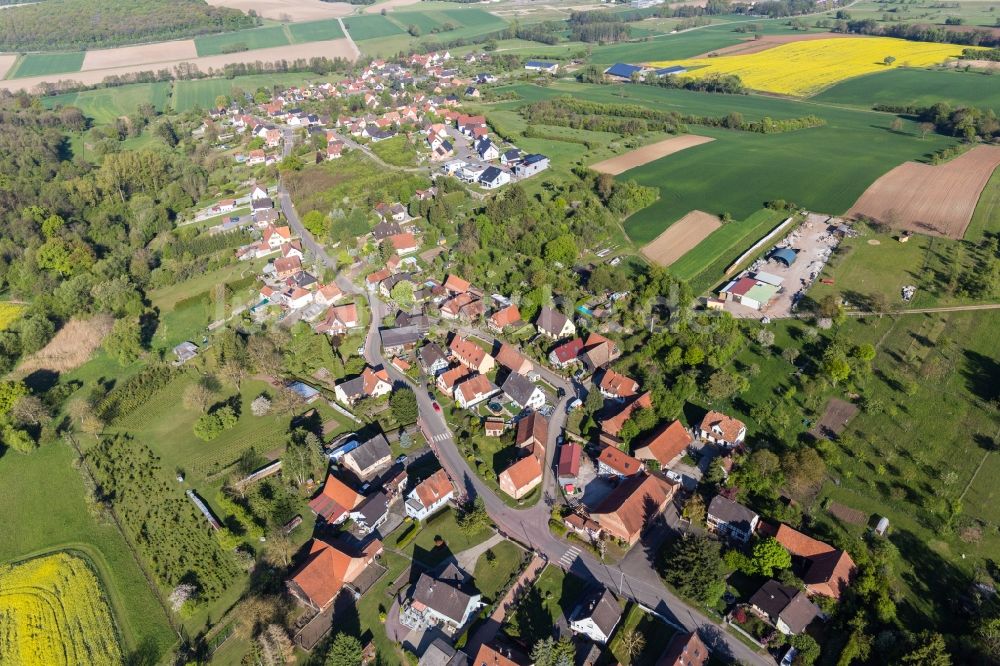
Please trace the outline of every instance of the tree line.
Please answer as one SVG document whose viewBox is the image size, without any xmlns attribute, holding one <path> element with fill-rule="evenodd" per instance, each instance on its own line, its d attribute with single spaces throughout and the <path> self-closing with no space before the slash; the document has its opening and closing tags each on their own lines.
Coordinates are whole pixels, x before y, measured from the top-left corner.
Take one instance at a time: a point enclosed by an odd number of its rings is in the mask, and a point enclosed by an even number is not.
<svg viewBox="0 0 1000 666">
<path fill-rule="evenodd" d="M 126 3 L 109 3 L 102 0 L 47 0 L 42 3 L 7 8 L 0 17 L 0 51 L 68 50 L 120 46 L 126 44 L 192 37 L 198 35 L 246 29 L 260 25 L 260 19 L 252 12 L 248 14 L 230 8 L 210 6 L 202 0 L 136 0 Z"/>
<path fill-rule="evenodd" d="M 925 129 L 933 129 L 942 134 L 959 137 L 969 141 L 992 141 L 1000 136 L 1000 123 L 994 110 L 963 106 L 953 107 L 948 102 L 939 102 L 929 106 L 880 104 L 873 105 L 873 110 L 913 116 L 923 124 Z"/>
<path fill-rule="evenodd" d="M 975 29 L 970 31 L 958 30 L 950 30 L 946 28 L 924 24 L 902 24 L 884 25 L 872 19 L 837 21 L 831 29 L 835 32 L 892 37 L 914 41 L 995 47 L 1000 46 L 1000 36 L 988 30 Z"/>
</svg>

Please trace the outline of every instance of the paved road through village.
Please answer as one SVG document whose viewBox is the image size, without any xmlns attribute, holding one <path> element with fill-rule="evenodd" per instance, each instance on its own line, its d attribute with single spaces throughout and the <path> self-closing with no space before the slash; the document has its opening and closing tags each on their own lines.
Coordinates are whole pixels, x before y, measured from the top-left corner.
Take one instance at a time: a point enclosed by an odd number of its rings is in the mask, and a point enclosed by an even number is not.
<svg viewBox="0 0 1000 666">
<path fill-rule="evenodd" d="M 366 297 L 370 307 L 371 319 L 364 349 L 368 363 L 385 367 L 395 382 L 407 385 L 415 391 L 422 425 L 431 447 L 454 482 L 466 496 L 482 498 L 488 512 L 499 530 L 548 558 L 550 563 L 559 566 L 588 581 L 597 581 L 623 596 L 637 601 L 671 623 L 689 630 L 699 629 L 710 648 L 728 658 L 747 663 L 773 666 L 775 662 L 770 656 L 754 651 L 718 624 L 680 599 L 665 587 L 654 567 L 655 547 L 663 538 L 642 539 L 619 566 L 606 565 L 591 554 L 555 537 L 549 530 L 550 506 L 557 492 L 553 463 L 558 438 L 565 424 L 567 403 L 574 394 L 568 381 L 544 368 L 538 370 L 546 382 L 565 390 L 550 420 L 542 500 L 532 507 L 520 509 L 510 507 L 476 476 L 459 450 L 442 413 L 435 410 L 426 390 L 388 364 L 382 355 L 378 327 L 383 318 L 391 312 L 376 294 L 359 288 L 341 271 L 336 282 L 344 292 Z M 308 252 L 331 268 L 337 269 L 336 262 L 303 226 L 283 185 L 279 189 L 278 199 L 283 213 Z M 485 334 L 477 333 L 478 338 L 493 339 Z"/>
</svg>

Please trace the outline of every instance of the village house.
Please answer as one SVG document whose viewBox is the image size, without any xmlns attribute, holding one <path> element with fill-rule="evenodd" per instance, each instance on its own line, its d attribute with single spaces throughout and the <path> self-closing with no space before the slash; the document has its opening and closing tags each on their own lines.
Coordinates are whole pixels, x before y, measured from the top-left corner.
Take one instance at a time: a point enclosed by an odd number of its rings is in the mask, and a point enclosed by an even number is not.
<svg viewBox="0 0 1000 666">
<path fill-rule="evenodd" d="M 699 437 L 704 441 L 716 444 L 726 448 L 733 448 L 742 444 L 746 435 L 746 426 L 742 421 L 713 410 L 707 413 L 703 419 L 699 428 Z"/>
<path fill-rule="evenodd" d="M 678 419 L 670 423 L 659 426 L 649 438 L 642 444 L 633 449 L 633 453 L 638 460 L 645 461 L 654 461 L 661 470 L 667 468 L 671 462 L 681 455 L 693 441 L 691 434 Z"/>
<path fill-rule="evenodd" d="M 496 356 L 496 361 L 502 366 L 513 372 L 524 375 L 530 374 L 534 368 L 533 363 L 529 360 L 514 346 L 506 343 L 501 343 Z"/>
<path fill-rule="evenodd" d="M 639 385 L 637 381 L 615 371 L 610 369 L 607 369 L 603 371 L 599 384 L 599 388 L 601 395 L 608 399 L 617 400 L 623 400 L 628 397 L 635 396 L 638 392 Z"/>
<path fill-rule="evenodd" d="M 350 513 L 350 517 L 362 534 L 369 534 L 376 530 L 388 520 L 389 512 L 389 498 L 386 493 L 379 491 L 367 497 Z"/>
<path fill-rule="evenodd" d="M 318 612 L 327 609 L 345 587 L 350 588 L 352 583 L 360 577 L 382 552 L 382 543 L 377 540 L 371 541 L 361 552 L 351 553 L 338 546 L 319 539 L 313 539 L 310 544 L 307 557 L 287 582 L 288 589 L 298 602 Z M 360 594 L 353 590 L 356 597 Z"/>
<path fill-rule="evenodd" d="M 450 342 L 449 349 L 453 358 L 459 363 L 477 372 L 486 374 L 495 368 L 495 361 L 493 357 L 475 343 L 459 335 L 455 335 Z"/>
<path fill-rule="evenodd" d="M 597 459 L 598 463 L 598 474 L 602 476 L 611 476 L 621 478 L 625 478 L 644 471 L 644 466 L 641 461 L 613 446 L 605 446 L 600 452 Z"/>
<path fill-rule="evenodd" d="M 557 368 L 564 369 L 578 361 L 579 354 L 583 348 L 583 340 L 579 338 L 574 338 L 555 347 L 550 353 L 548 358 L 551 364 Z"/>
<path fill-rule="evenodd" d="M 338 524 L 346 519 L 351 511 L 363 500 L 362 496 L 343 481 L 329 474 L 321 492 L 309 502 L 309 507 L 317 517 L 329 524 Z"/>
<path fill-rule="evenodd" d="M 505 645 L 502 645 L 497 642 L 483 643 L 472 660 L 469 666 L 531 666 L 532 660 L 527 656 L 520 653 Z"/>
<path fill-rule="evenodd" d="M 530 154 L 523 157 L 520 162 L 513 166 L 514 177 L 525 178 L 533 176 L 543 171 L 549 167 L 549 158 L 540 154 Z"/>
<path fill-rule="evenodd" d="M 645 392 L 629 399 L 618 412 L 608 418 L 601 421 L 600 425 L 603 433 L 613 438 L 616 438 L 624 424 L 632 415 L 637 409 L 648 409 L 652 407 L 652 401 L 650 392 Z"/>
<path fill-rule="evenodd" d="M 535 410 L 541 409 L 547 399 L 541 388 L 532 383 L 530 379 L 522 375 L 511 372 L 502 383 L 501 388 L 510 401 L 520 409 L 529 408 Z"/>
<path fill-rule="evenodd" d="M 487 136 L 483 136 L 475 145 L 475 149 L 481 160 L 488 161 L 498 160 L 500 156 L 499 150 L 495 143 Z"/>
<path fill-rule="evenodd" d="M 447 642 L 444 638 L 438 637 L 433 640 L 419 659 L 417 666 L 468 666 L 468 657 L 464 652 L 458 651 Z"/>
<path fill-rule="evenodd" d="M 407 215 L 406 209 L 400 202 L 395 202 L 391 204 L 383 203 L 376 204 L 374 211 L 383 222 L 389 221 L 402 222 L 406 219 Z"/>
<path fill-rule="evenodd" d="M 360 480 L 368 480 L 391 465 L 391 450 L 385 436 L 379 433 L 344 455 L 342 459 L 343 465 L 354 473 Z"/>
<path fill-rule="evenodd" d="M 454 397 L 457 385 L 469 378 L 474 374 L 466 366 L 459 365 L 442 372 L 437 375 L 436 384 L 439 389 L 449 397 Z"/>
<path fill-rule="evenodd" d="M 414 234 L 409 232 L 399 233 L 388 238 L 388 240 L 397 254 L 403 256 L 416 252 L 419 246 Z"/>
<path fill-rule="evenodd" d="M 571 630 L 574 634 L 583 635 L 595 642 L 602 645 L 606 644 L 611 637 L 623 614 L 623 610 L 621 604 L 615 595 L 605 587 L 601 586 L 594 589 L 584 597 L 574 609 L 569 617 Z"/>
<path fill-rule="evenodd" d="M 438 626 L 448 634 L 454 634 L 466 624 L 472 616 L 483 604 L 480 594 L 474 592 L 466 582 L 466 576 L 453 564 L 449 564 L 441 574 L 436 578 L 424 573 L 420 575 L 406 608 L 400 614 L 401 623 L 411 628 L 422 629 L 431 626 Z"/>
<path fill-rule="evenodd" d="M 449 500 L 454 496 L 454 488 L 444 469 L 440 469 L 420 483 L 408 494 L 405 506 L 406 515 L 416 520 L 425 520 L 431 515 L 446 505 Z"/>
<path fill-rule="evenodd" d="M 523 498 L 542 482 L 542 468 L 538 458 L 534 455 L 526 455 L 518 460 L 498 475 L 498 482 L 500 489 L 516 500 Z"/>
<path fill-rule="evenodd" d="M 708 662 L 711 653 L 696 632 L 676 633 L 664 652 L 658 660 L 655 666 L 705 666 Z"/>
<path fill-rule="evenodd" d="M 454 392 L 454 396 L 456 401 L 462 408 L 469 409 L 485 401 L 501 391 L 484 375 L 478 374 L 470 378 L 463 381 L 457 385 Z"/>
<path fill-rule="evenodd" d="M 578 355 L 586 370 L 592 373 L 607 366 L 620 357 L 621 353 L 616 343 L 609 339 L 597 333 L 590 333 L 583 342 L 583 348 Z"/>
<path fill-rule="evenodd" d="M 286 279 L 301 271 L 302 267 L 301 261 L 297 256 L 276 258 L 272 263 L 276 277 L 280 279 Z"/>
<path fill-rule="evenodd" d="M 750 599 L 750 607 L 757 615 L 764 619 L 785 635 L 795 635 L 803 632 L 820 613 L 819 607 L 809 600 L 806 593 L 794 587 L 784 585 L 772 579 L 766 582 Z"/>
<path fill-rule="evenodd" d="M 548 440 L 548 421 L 541 413 L 533 411 L 518 421 L 515 433 L 515 445 L 519 447 L 534 451 L 544 450 Z"/>
<path fill-rule="evenodd" d="M 402 229 L 399 223 L 391 219 L 389 220 L 384 220 L 375 225 L 372 230 L 372 236 L 377 243 L 402 233 Z"/>
<path fill-rule="evenodd" d="M 330 307 L 323 322 L 316 326 L 315 329 L 318 333 L 325 333 L 331 335 L 342 335 L 346 333 L 351 329 L 356 328 L 360 325 L 358 319 L 357 309 L 354 303 L 338 305 Z"/>
<path fill-rule="evenodd" d="M 505 328 L 519 324 L 521 321 L 521 316 L 519 310 L 516 305 L 511 304 L 493 313 L 487 320 L 487 324 L 490 329 L 501 334 Z"/>
<path fill-rule="evenodd" d="M 527 71 L 539 72 L 543 73 L 554 74 L 558 71 L 558 63 L 532 60 L 527 60 L 524 65 L 524 69 Z"/>
<path fill-rule="evenodd" d="M 484 434 L 488 437 L 499 437 L 503 435 L 507 428 L 507 424 L 502 417 L 490 417 L 484 419 L 483 423 L 484 429 Z"/>
<path fill-rule="evenodd" d="M 344 293 L 336 283 L 332 282 L 327 284 L 319 286 L 315 293 L 314 299 L 316 303 L 326 306 L 333 305 L 344 297 Z"/>
<path fill-rule="evenodd" d="M 553 340 L 558 340 L 576 335 L 576 328 L 572 321 L 565 315 L 554 309 L 546 306 L 542 306 L 536 321 L 536 327 L 539 333 Z"/>
<path fill-rule="evenodd" d="M 745 543 L 749 540 L 756 530 L 760 519 L 756 513 L 742 505 L 721 495 L 716 495 L 711 501 L 707 510 L 706 521 L 709 530 L 734 541 Z"/>
<path fill-rule="evenodd" d="M 510 183 L 510 175 L 507 171 L 495 166 L 490 166 L 483 171 L 479 176 L 478 181 L 481 186 L 487 189 L 496 189 Z"/>
<path fill-rule="evenodd" d="M 471 290 L 471 284 L 467 281 L 453 274 L 449 274 L 446 278 L 443 286 L 445 290 L 452 294 L 457 294 L 467 292 Z"/>
<path fill-rule="evenodd" d="M 857 567 L 848 553 L 806 535 L 783 523 L 775 529 L 769 525 L 761 523 L 761 534 L 774 532 L 774 538 L 793 556 L 793 562 L 802 573 L 801 578 L 806 588 L 806 592 L 811 595 L 817 594 L 838 600 L 849 585 Z"/>
<path fill-rule="evenodd" d="M 335 386 L 335 396 L 338 402 L 347 406 L 352 406 L 364 398 L 377 398 L 389 394 L 393 387 L 387 372 L 384 368 L 374 369 L 370 367 L 365 367 L 364 371 L 358 376 L 352 379 L 341 382 Z"/>
<path fill-rule="evenodd" d="M 431 376 L 436 376 L 448 368 L 448 361 L 443 350 L 437 343 L 431 342 L 421 347 L 417 352 L 417 356 L 422 369 L 427 374 Z"/>
<path fill-rule="evenodd" d="M 677 485 L 655 474 L 641 473 L 628 478 L 621 483 L 591 511 L 591 517 L 601 526 L 602 530 L 632 546 L 638 541 L 644 528 L 662 513 L 676 490 Z"/>
<path fill-rule="evenodd" d="M 573 488 L 577 481 L 579 475 L 582 453 L 582 447 L 578 444 L 574 442 L 567 442 L 559 447 L 559 451 L 557 463 L 557 479 L 560 485 L 564 487 L 568 492 L 572 492 Z"/>
<path fill-rule="evenodd" d="M 405 354 L 413 350 L 424 339 L 424 333 L 418 325 L 410 325 L 408 326 L 399 326 L 394 328 L 380 329 L 379 333 L 383 350 L 387 355 L 398 355 Z"/>
</svg>

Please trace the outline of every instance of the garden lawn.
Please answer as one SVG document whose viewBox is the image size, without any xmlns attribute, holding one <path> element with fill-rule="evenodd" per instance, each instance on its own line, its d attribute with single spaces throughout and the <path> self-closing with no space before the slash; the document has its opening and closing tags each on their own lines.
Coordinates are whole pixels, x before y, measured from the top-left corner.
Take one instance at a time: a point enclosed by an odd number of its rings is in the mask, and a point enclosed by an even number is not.
<svg viewBox="0 0 1000 666">
<path fill-rule="evenodd" d="M 663 653 L 675 633 L 671 627 L 655 617 L 644 612 L 634 603 L 629 603 L 627 610 L 616 630 L 609 646 L 610 651 L 620 664 L 628 666 L 652 666 Z M 645 646 L 635 658 L 630 657 L 622 644 L 622 634 L 632 630 L 645 637 Z"/>
<path fill-rule="evenodd" d="M 84 487 L 79 472 L 73 467 L 74 455 L 70 447 L 60 442 L 44 446 L 28 456 L 8 452 L 0 458 L 0 479 L 6 494 L 5 515 L 17 521 L 16 529 L 0 529 L 0 562 L 10 562 L 45 553 L 60 550 L 81 553 L 93 563 L 103 583 L 124 641 L 124 651 L 130 655 L 145 649 L 143 656 L 153 663 L 159 662 L 176 642 L 163 608 L 158 602 L 120 533 L 114 525 L 96 521 L 89 512 L 84 501 Z"/>
<path fill-rule="evenodd" d="M 513 542 L 505 540 L 494 546 L 490 549 L 496 558 L 490 563 L 485 553 L 479 557 L 475 567 L 474 574 L 475 585 L 485 598 L 491 601 L 496 601 L 513 575 L 520 570 L 522 562 L 525 556 L 525 552 Z"/>
<path fill-rule="evenodd" d="M 294 23 L 287 26 L 293 42 L 298 43 L 320 41 L 345 38 L 345 36 L 338 19 L 328 19 L 301 23 Z"/>
<path fill-rule="evenodd" d="M 385 17 L 378 14 L 354 16 L 343 19 L 348 31 L 353 39 L 357 41 L 390 36 L 404 33 L 403 29 Z"/>
<path fill-rule="evenodd" d="M 85 55 L 85 51 L 66 53 L 41 53 L 24 55 L 8 73 L 7 78 L 11 79 L 76 72 L 80 71 Z"/>
<path fill-rule="evenodd" d="M 417 151 L 405 135 L 397 135 L 397 137 L 369 144 L 370 149 L 380 158 L 387 163 L 395 166 L 406 167 L 413 167 L 416 163 L 417 155 Z"/>
<path fill-rule="evenodd" d="M 505 623 L 505 631 L 525 644 L 534 645 L 537 641 L 550 636 L 560 617 L 564 616 L 568 618 L 587 589 L 587 584 L 583 579 L 566 573 L 558 567 L 549 564 L 532 586 L 522 597 L 513 615 L 516 619 Z M 508 619 L 513 614 L 508 612 Z"/>
<path fill-rule="evenodd" d="M 41 101 L 46 108 L 54 108 L 58 106 L 75 106 L 96 124 L 109 123 L 122 116 L 134 114 L 141 103 L 151 103 L 158 112 L 164 111 L 168 103 L 172 84 L 168 81 L 155 83 L 142 83 L 119 87 L 42 97 Z"/>
<path fill-rule="evenodd" d="M 388 570 L 368 591 L 357 604 L 359 629 L 363 644 L 370 639 L 374 641 L 381 662 L 387 664 L 404 664 L 406 661 L 398 645 L 387 637 L 384 620 L 380 616 L 380 612 L 387 612 L 392 604 L 394 595 L 398 590 L 393 584 L 410 563 L 407 559 L 388 549 L 381 555 L 381 562 Z M 410 582 L 404 580 L 401 585 L 404 591 Z M 344 631 L 350 632 L 351 627 L 344 627 Z"/>
<path fill-rule="evenodd" d="M 930 106 L 938 102 L 947 102 L 954 106 L 968 105 L 991 108 L 1000 112 L 1000 77 L 977 72 L 907 69 L 903 68 L 848 80 L 826 90 L 812 99 L 819 102 L 869 107 L 875 104 L 898 105 Z"/>
<path fill-rule="evenodd" d="M 197 49 L 198 56 L 218 55 L 228 53 L 234 53 L 272 47 L 289 45 L 289 40 L 283 26 L 277 25 L 212 35 L 208 35 L 196 37 L 194 41 Z"/>
<path fill-rule="evenodd" d="M 426 520 L 421 530 L 411 543 L 406 546 L 405 552 L 417 563 L 428 569 L 432 569 L 442 563 L 450 556 L 483 542 L 494 534 L 491 529 L 483 529 L 471 534 L 466 534 L 458 525 L 455 510 L 449 507 L 434 514 Z M 434 541 L 439 537 L 445 542 L 439 546 Z"/>
<path fill-rule="evenodd" d="M 993 174 L 982 192 L 970 223 L 965 232 L 964 239 L 973 242 L 978 242 L 982 240 L 985 233 L 997 233 L 1000 229 L 1000 167 Z"/>
</svg>

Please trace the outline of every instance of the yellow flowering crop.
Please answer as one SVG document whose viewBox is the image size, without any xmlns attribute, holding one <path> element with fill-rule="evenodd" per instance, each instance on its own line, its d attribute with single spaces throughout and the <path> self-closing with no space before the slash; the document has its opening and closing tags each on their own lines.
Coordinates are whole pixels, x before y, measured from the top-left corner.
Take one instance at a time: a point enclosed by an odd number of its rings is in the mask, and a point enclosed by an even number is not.
<svg viewBox="0 0 1000 666">
<path fill-rule="evenodd" d="M 97 577 L 84 560 L 66 553 L 59 553 L 37 558 L 15 565 L 0 565 L 0 664 L 17 666 L 55 666 L 85 664 L 99 666 L 122 665 L 123 659 L 112 616 Z"/>
<path fill-rule="evenodd" d="M 808 96 L 846 79 L 903 66 L 922 67 L 940 63 L 960 55 L 964 46 L 910 41 L 884 37 L 865 37 L 861 38 L 835 38 L 785 43 L 757 53 L 673 61 L 652 62 L 651 66 L 662 67 L 677 65 L 698 68 L 681 76 L 700 77 L 710 74 L 735 74 L 751 89 L 795 96 Z M 889 65 L 885 64 L 886 58 L 894 58 Z"/>
</svg>

